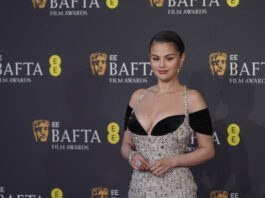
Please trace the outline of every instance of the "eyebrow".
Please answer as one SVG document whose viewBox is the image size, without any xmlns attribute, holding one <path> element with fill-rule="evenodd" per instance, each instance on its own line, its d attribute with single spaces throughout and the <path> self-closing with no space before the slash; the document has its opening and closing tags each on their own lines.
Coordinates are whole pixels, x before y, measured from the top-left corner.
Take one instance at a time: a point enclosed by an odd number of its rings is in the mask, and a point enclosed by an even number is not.
<svg viewBox="0 0 265 198">
<path fill-rule="evenodd" d="M 169 54 L 165 55 L 165 57 L 173 55 L 177 55 L 175 54 Z M 155 56 L 160 57 L 158 55 L 152 54 L 149 56 Z"/>
</svg>

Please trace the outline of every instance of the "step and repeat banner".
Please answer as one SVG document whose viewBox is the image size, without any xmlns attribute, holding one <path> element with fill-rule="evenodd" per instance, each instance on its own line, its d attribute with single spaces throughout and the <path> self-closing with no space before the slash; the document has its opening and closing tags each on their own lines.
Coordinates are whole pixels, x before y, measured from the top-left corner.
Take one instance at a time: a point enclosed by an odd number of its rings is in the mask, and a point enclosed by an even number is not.
<svg viewBox="0 0 265 198">
<path fill-rule="evenodd" d="M 201 92 L 209 108 L 213 126 L 213 138 L 216 154 L 214 159 L 203 164 L 191 168 L 199 188 L 198 198 L 265 198 L 265 159 L 263 153 L 265 149 L 265 35 L 265 2 L 257 0 L 32 0 L 0 1 L 0 92 L 0 198 L 126 198 L 132 169 L 126 160 L 122 158 L 120 151 L 124 130 L 124 116 L 131 94 L 137 89 L 150 87 L 158 82 L 151 69 L 148 56 L 149 40 L 158 32 L 164 30 L 175 30 L 182 38 L 186 47 L 186 58 L 179 76 L 181 83 Z M 187 151 L 193 151 L 198 147 L 194 136 Z"/>
</svg>

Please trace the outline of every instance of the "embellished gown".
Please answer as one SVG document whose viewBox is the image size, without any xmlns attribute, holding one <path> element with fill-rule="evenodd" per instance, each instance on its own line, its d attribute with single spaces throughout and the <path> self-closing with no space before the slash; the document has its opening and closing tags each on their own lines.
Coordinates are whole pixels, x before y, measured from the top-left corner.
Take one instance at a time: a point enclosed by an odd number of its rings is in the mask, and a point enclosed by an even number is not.
<svg viewBox="0 0 265 198">
<path fill-rule="evenodd" d="M 194 131 L 210 135 L 212 134 L 212 127 L 208 108 L 207 108 L 188 114 L 188 109 L 186 87 L 184 85 L 183 97 L 184 95 L 185 115 L 175 115 L 167 117 L 161 120 L 155 125 L 150 134 L 147 134 L 139 122 L 134 112 L 137 106 L 137 105 L 144 96 L 152 87 L 150 87 L 144 91 L 138 98 L 133 108 L 127 105 L 127 108 L 124 123 L 124 131 L 128 126 L 128 130 L 138 152 L 150 163 L 151 163 L 155 160 L 185 153 L 186 148 Z M 129 186 L 128 197 L 131 198 L 197 198 L 197 185 L 194 181 L 193 176 L 188 167 L 175 167 L 170 169 L 162 175 L 158 176 L 153 175 L 150 171 L 135 170 L 134 168 Z"/>
</svg>

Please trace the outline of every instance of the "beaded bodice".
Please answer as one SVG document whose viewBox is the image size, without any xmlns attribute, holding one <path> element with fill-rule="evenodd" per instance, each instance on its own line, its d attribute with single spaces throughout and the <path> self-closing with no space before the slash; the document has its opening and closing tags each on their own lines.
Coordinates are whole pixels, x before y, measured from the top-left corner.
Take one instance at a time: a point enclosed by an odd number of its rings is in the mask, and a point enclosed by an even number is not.
<svg viewBox="0 0 265 198">
<path fill-rule="evenodd" d="M 187 144 L 188 144 L 191 137 L 193 131 L 189 125 L 188 107 L 187 100 L 186 86 L 184 86 L 184 93 L 183 91 L 185 110 L 185 115 L 184 120 L 175 131 L 168 133 L 164 135 L 154 136 L 151 133 L 147 135 L 140 135 L 136 134 L 129 130 L 131 136 L 138 152 L 139 152 L 150 162 L 154 160 L 175 155 L 182 154 L 185 152 Z M 143 92 L 138 98 L 132 110 L 131 115 L 133 114 L 138 104 L 144 96 L 152 87 L 150 87 Z"/>
</svg>

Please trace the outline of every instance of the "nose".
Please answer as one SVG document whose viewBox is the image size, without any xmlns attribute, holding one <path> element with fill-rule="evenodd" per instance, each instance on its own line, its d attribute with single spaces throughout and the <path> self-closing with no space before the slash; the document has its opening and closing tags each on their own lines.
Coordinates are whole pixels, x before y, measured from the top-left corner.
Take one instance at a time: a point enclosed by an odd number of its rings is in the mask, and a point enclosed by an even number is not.
<svg viewBox="0 0 265 198">
<path fill-rule="evenodd" d="M 164 67 L 164 59 L 160 59 L 160 62 L 159 67 Z"/>
</svg>

